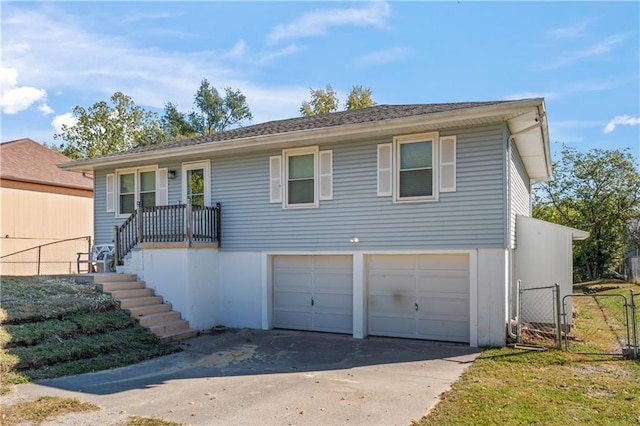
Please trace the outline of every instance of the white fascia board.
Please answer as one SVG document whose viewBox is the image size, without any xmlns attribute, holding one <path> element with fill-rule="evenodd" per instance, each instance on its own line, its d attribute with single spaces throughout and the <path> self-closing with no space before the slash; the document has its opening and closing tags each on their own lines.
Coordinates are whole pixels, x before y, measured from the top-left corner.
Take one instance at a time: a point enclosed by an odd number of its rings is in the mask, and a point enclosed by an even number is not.
<svg viewBox="0 0 640 426">
<path fill-rule="evenodd" d="M 476 120 L 494 117 L 500 120 L 505 120 L 509 117 L 527 113 L 533 108 L 537 109 L 544 103 L 541 98 L 458 110 L 348 125 L 296 131 L 253 137 L 219 141 L 137 153 L 123 154 L 105 158 L 93 158 L 58 164 L 63 170 L 91 171 L 97 168 L 120 167 L 127 164 L 139 164 L 143 161 L 147 163 L 182 156 L 194 157 L 200 155 L 239 150 L 249 150 L 291 144 L 302 145 L 325 142 L 338 138 L 345 139 L 375 135 L 381 135 L 383 131 L 390 136 L 408 131 L 413 132 L 416 126 L 438 125 L 442 127 L 463 120 Z"/>
<path fill-rule="evenodd" d="M 516 215 L 516 220 L 528 221 L 532 223 L 537 223 L 544 226 L 548 226 L 557 228 L 562 229 L 567 232 L 572 234 L 572 241 L 580 241 L 589 238 L 590 234 L 589 232 L 569 227 L 551 222 L 546 221 L 526 216 L 520 215 Z"/>
</svg>

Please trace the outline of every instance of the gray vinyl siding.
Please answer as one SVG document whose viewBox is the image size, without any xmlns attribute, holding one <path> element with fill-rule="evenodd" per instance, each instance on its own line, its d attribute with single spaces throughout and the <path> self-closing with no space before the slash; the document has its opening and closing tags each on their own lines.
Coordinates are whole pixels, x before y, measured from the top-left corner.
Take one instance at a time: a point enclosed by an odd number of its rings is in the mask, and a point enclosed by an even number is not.
<svg viewBox="0 0 640 426">
<path fill-rule="evenodd" d="M 510 246 L 515 249 L 516 239 L 515 231 L 516 227 L 516 215 L 531 216 L 531 189 L 530 180 L 515 144 L 511 145 L 511 158 L 509 166 L 511 179 L 510 198 L 511 202 L 510 219 Z"/>
<path fill-rule="evenodd" d="M 269 204 L 269 156 L 281 154 L 281 150 L 249 155 L 219 157 L 212 160 L 212 202 L 222 202 L 222 250 L 351 250 L 356 249 L 379 250 L 425 249 L 485 247 L 504 247 L 505 241 L 504 150 L 503 125 L 441 132 L 441 135 L 457 134 L 457 191 L 453 193 L 442 193 L 438 202 L 394 203 L 391 197 L 377 197 L 376 180 L 377 144 L 391 142 L 391 139 L 367 140 L 358 142 L 322 144 L 320 150 L 333 149 L 333 166 L 334 200 L 320 202 L 320 208 L 298 209 L 283 209 L 281 204 Z M 355 235 L 361 242 L 355 247 L 349 241 Z"/>
<path fill-rule="evenodd" d="M 334 251 L 361 250 L 422 250 L 484 248 L 505 248 L 507 230 L 505 183 L 506 144 L 504 124 L 440 131 L 441 136 L 457 135 L 457 192 L 440 194 L 439 202 L 393 203 L 392 197 L 377 197 L 377 144 L 393 142 L 391 138 L 344 143 L 338 142 L 319 145 L 320 150 L 333 150 L 333 200 L 320 202 L 319 208 L 283 209 L 282 205 L 269 203 L 269 156 L 282 154 L 281 149 L 244 154 L 211 156 L 211 202 L 222 204 L 222 250 L 237 251 Z M 114 213 L 106 213 L 105 171 L 95 172 L 96 198 L 95 221 L 97 242 L 110 242 L 113 238 L 113 226 L 121 224 L 124 219 L 116 218 Z M 176 178 L 168 182 L 169 204 L 181 201 L 181 162 L 158 164 L 176 171 Z M 356 247 L 349 241 L 356 235 L 360 241 Z"/>
</svg>

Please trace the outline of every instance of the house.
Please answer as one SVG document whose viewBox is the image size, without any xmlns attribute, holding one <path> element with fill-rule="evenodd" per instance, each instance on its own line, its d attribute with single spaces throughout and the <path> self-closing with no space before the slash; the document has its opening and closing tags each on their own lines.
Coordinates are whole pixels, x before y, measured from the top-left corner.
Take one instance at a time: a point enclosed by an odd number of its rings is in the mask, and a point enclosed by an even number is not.
<svg viewBox="0 0 640 426">
<path fill-rule="evenodd" d="M 95 242 L 116 242 L 119 272 L 135 273 L 181 312 L 195 328 L 204 329 L 220 324 L 233 327 L 298 329 L 352 334 L 356 338 L 372 335 L 465 342 L 473 346 L 503 346 L 513 317 L 516 281 L 530 286 L 560 283 L 566 293 L 571 287 L 571 240 L 586 237 L 584 232 L 528 219 L 531 215 L 531 182 L 549 179 L 552 171 L 545 105 L 543 98 L 509 101 L 374 106 L 370 108 L 267 122 L 204 136 L 63 164 L 62 169 L 95 174 Z M 529 236 L 542 233 L 564 243 L 557 246 L 532 239 L 532 245 L 518 235 L 519 224 Z M 553 268 L 544 267 L 548 260 L 555 262 Z M 518 250 L 530 253 L 517 257 Z"/>
<path fill-rule="evenodd" d="M 93 232 L 93 177 L 84 174 L 61 170 L 56 164 L 63 162 L 69 162 L 68 158 L 30 139 L 21 139 L 0 144 L 0 203 L 1 207 L 0 232 L 0 274 L 5 275 L 36 275 L 38 271 L 42 274 L 61 274 L 75 272 L 77 252 L 86 252 Z"/>
</svg>

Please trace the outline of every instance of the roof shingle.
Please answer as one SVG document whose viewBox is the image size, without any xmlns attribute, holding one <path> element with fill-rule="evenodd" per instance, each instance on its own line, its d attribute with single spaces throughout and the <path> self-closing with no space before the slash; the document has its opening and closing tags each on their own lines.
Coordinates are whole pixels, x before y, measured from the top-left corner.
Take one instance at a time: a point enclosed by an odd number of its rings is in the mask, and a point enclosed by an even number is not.
<svg viewBox="0 0 640 426">
<path fill-rule="evenodd" d="M 93 190 L 93 180 L 80 173 L 63 170 L 57 167 L 58 163 L 69 162 L 69 158 L 42 145 L 28 138 L 2 143 L 0 145 L 0 178 L 5 179 L 26 182 L 32 182 L 56 186 Z"/>
</svg>

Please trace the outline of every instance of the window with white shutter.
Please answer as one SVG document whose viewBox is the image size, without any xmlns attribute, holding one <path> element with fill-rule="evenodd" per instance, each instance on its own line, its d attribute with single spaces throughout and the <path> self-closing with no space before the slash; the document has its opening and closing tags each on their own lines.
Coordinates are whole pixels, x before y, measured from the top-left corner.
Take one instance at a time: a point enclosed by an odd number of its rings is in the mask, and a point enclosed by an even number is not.
<svg viewBox="0 0 640 426">
<path fill-rule="evenodd" d="M 379 144 L 377 147 L 377 197 L 387 197 L 392 196 L 393 185 L 392 184 L 392 167 L 393 163 L 392 154 L 392 144 L 389 143 L 385 144 Z"/>
<path fill-rule="evenodd" d="M 440 137 L 440 192 L 456 192 L 456 136 Z"/>
<path fill-rule="evenodd" d="M 106 212 L 115 212 L 115 174 L 107 174 L 106 177 Z"/>
<path fill-rule="evenodd" d="M 333 200 L 333 191 L 332 168 L 332 153 L 331 149 L 326 151 L 319 151 L 319 160 L 320 164 L 319 167 L 320 171 L 319 176 L 319 184 L 320 188 L 319 193 L 319 200 Z"/>
<path fill-rule="evenodd" d="M 270 203 L 282 203 L 282 156 L 273 156 L 269 158 L 270 178 Z"/>
</svg>

